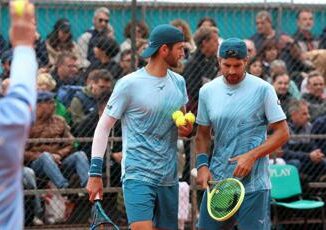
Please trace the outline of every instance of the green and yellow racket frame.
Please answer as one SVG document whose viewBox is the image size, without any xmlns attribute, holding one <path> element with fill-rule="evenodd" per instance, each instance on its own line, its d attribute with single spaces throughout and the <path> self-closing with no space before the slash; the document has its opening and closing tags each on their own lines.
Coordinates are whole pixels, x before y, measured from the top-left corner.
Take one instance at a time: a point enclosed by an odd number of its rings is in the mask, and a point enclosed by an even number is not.
<svg viewBox="0 0 326 230">
<path fill-rule="evenodd" d="M 214 220 L 221 221 L 225 221 L 232 217 L 236 213 L 240 207 L 244 199 L 245 191 L 243 184 L 238 179 L 233 178 L 229 178 L 219 181 L 209 181 L 209 184 L 213 186 L 211 190 L 208 185 L 207 189 L 207 209 L 209 214 Z M 215 207 L 219 205 L 221 207 Z"/>
</svg>

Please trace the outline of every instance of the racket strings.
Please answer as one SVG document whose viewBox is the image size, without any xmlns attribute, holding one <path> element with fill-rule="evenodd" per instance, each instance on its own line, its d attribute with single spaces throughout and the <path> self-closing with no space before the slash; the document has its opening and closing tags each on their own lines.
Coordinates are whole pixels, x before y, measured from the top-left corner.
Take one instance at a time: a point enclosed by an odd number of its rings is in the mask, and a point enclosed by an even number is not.
<svg viewBox="0 0 326 230">
<path fill-rule="evenodd" d="M 211 198 L 209 204 L 211 210 L 214 216 L 218 217 L 222 217 L 226 215 L 235 208 L 240 198 L 241 188 L 238 183 L 229 181 L 226 183 L 221 182 L 213 187 L 211 194 L 212 192 Z"/>
<path fill-rule="evenodd" d="M 92 212 L 93 218 L 91 226 L 91 230 L 115 230 L 119 229 L 110 219 L 105 213 L 103 209 L 99 203 L 95 203 L 97 204 L 93 205 Z"/>
<path fill-rule="evenodd" d="M 114 227 L 111 223 L 105 222 L 106 223 L 101 223 L 95 224 L 97 225 L 93 227 L 92 230 L 116 230 L 115 225 Z"/>
</svg>

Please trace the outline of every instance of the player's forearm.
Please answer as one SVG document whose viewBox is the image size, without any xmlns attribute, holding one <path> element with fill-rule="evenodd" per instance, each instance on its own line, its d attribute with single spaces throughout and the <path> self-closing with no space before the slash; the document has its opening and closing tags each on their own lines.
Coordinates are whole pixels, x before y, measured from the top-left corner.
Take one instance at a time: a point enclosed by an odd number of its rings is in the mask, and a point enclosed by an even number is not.
<svg viewBox="0 0 326 230">
<path fill-rule="evenodd" d="M 199 126 L 197 132 L 196 139 L 195 137 L 196 146 L 195 144 L 196 158 L 196 166 L 197 170 L 204 166 L 209 167 L 209 155 L 211 143 L 211 138 L 209 129 Z"/>
<path fill-rule="evenodd" d="M 290 136 L 289 133 L 288 127 L 286 121 L 282 121 L 275 124 L 272 126 L 273 132 L 273 134 L 269 136 L 265 142 L 261 145 L 251 151 L 252 155 L 255 159 L 256 160 L 260 158 L 264 157 L 275 151 L 280 147 L 284 145 L 288 140 Z"/>
<path fill-rule="evenodd" d="M 117 120 L 105 114 L 105 112 L 104 112 L 99 121 L 95 130 L 92 147 L 92 156 L 90 170 L 89 172 L 90 176 L 101 176 L 102 174 L 103 158 L 105 154 L 107 146 L 108 140 L 108 136 L 112 127 L 113 127 L 116 121 Z"/>
<path fill-rule="evenodd" d="M 108 135 L 110 131 L 111 130 L 106 127 L 105 127 L 99 122 L 95 130 L 92 146 L 92 157 L 98 157 L 103 158 L 105 154 L 107 146 L 108 140 Z"/>
<path fill-rule="evenodd" d="M 200 137 L 197 135 L 195 139 L 196 147 L 195 145 L 195 150 L 196 154 L 205 153 L 209 155 L 211 143 L 210 138 L 211 140 L 211 137 L 207 137 L 207 138 Z"/>
</svg>

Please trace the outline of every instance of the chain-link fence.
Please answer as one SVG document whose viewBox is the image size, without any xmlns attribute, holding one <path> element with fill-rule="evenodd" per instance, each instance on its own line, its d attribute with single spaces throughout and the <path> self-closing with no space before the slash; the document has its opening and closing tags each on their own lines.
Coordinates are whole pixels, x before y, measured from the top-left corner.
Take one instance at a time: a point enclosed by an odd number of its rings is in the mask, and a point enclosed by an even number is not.
<svg viewBox="0 0 326 230">
<path fill-rule="evenodd" d="M 91 208 L 85 186 L 87 181 L 92 138 L 96 125 L 117 80 L 136 69 L 141 68 L 148 62 L 139 55 L 147 46 L 149 33 L 157 24 L 170 23 L 183 30 L 186 39 L 185 58 L 174 70 L 183 75 L 186 81 L 189 98 L 188 109 L 196 113 L 199 87 L 221 74 L 217 56 L 219 45 L 224 39 L 231 37 L 239 37 L 246 40 L 250 57 L 246 71 L 271 83 L 274 87 L 288 118 L 292 138 L 285 146 L 271 155 L 271 164 L 283 165 L 288 164 L 294 165 L 299 172 L 303 198 L 319 197 L 325 201 L 326 193 L 326 102 L 325 85 L 326 71 L 325 67 L 326 53 L 326 17 L 325 4 L 313 5 L 276 4 L 222 4 L 202 3 L 198 4 L 146 2 L 72 1 L 36 1 L 38 39 L 35 46 L 39 67 L 37 86 L 39 91 L 36 121 L 31 130 L 30 139 L 26 147 L 24 166 L 25 206 L 26 227 L 31 228 L 45 228 L 45 225 L 88 228 Z M 194 140 L 192 138 L 178 141 L 179 159 L 179 229 L 195 229 L 202 192 L 197 189 L 194 178 L 189 175 L 194 166 Z M 105 164 L 103 177 L 105 186 L 104 207 L 115 222 L 123 228 L 127 228 L 127 222 L 120 182 L 122 149 L 120 124 L 116 124 L 110 135 L 108 152 Z M 323 229 L 320 209 L 314 209 L 306 212 L 305 207 L 295 211 L 282 207 L 278 209 L 272 209 L 272 219 L 275 227 L 278 220 L 282 229 L 301 228 L 305 222 L 310 229 Z M 2 95 L 5 92 L 12 54 L 8 36 L 9 22 L 7 1 L 2 1 L 0 12 L 1 37 L 0 50 L 2 65 Z M 272 171 L 272 175 L 280 175 Z M 307 216 L 306 220 L 300 217 Z"/>
</svg>

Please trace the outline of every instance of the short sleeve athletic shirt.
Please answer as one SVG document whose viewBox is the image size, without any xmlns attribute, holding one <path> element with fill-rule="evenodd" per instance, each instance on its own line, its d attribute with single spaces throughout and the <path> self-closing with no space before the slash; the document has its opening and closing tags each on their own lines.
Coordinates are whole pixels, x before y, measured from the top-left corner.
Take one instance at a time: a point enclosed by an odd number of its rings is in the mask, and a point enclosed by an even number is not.
<svg viewBox="0 0 326 230">
<path fill-rule="evenodd" d="M 227 161 L 231 158 L 243 154 L 260 145 L 266 140 L 267 125 L 273 123 L 286 119 L 274 89 L 269 83 L 255 76 L 246 73 L 245 77 L 238 85 L 232 85 L 226 84 L 223 76 L 217 78 L 203 86 L 200 91 L 198 112 L 196 122 L 200 125 L 207 126 L 211 126 L 214 132 L 214 148 L 212 158 L 210 164 L 210 169 L 213 174 L 214 179 L 219 180 L 232 177 L 237 162 L 230 163 Z M 268 156 L 257 160 L 250 174 L 242 180 L 247 192 L 251 192 L 259 190 L 270 189 L 270 182 L 268 174 Z"/>
<path fill-rule="evenodd" d="M 185 82 L 183 77 L 169 70 L 165 77 L 157 77 L 149 75 L 145 68 L 139 70 L 126 76 L 119 80 L 110 98 L 106 108 L 106 114 L 117 119 L 121 119 L 122 131 L 123 156 L 122 163 L 122 180 L 135 179 L 159 185 L 167 186 L 176 184 L 178 182 L 177 175 L 177 140 L 178 136 L 177 129 L 172 119 L 172 113 L 177 110 L 188 102 L 186 90 Z"/>
</svg>

